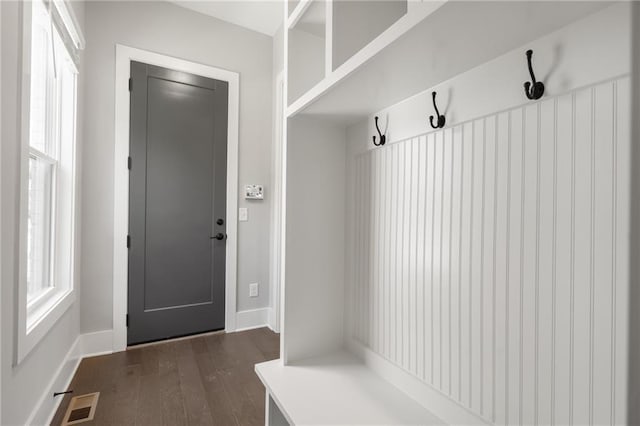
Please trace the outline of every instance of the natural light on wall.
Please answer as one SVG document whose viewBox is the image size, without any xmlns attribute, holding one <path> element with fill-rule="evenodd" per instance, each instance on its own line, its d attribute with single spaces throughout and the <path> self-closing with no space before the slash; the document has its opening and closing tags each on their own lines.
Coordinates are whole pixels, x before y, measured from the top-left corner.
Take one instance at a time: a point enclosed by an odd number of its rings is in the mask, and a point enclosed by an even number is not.
<svg viewBox="0 0 640 426">
<path fill-rule="evenodd" d="M 28 108 L 23 109 L 23 181 L 21 267 L 20 311 L 18 362 L 27 354 L 73 302 L 74 251 L 75 167 L 77 77 L 78 50 L 82 47 L 83 42 L 70 10 L 64 2 L 36 0 L 24 3 L 24 50 L 30 61 L 25 61 L 23 85 L 24 100 Z"/>
</svg>

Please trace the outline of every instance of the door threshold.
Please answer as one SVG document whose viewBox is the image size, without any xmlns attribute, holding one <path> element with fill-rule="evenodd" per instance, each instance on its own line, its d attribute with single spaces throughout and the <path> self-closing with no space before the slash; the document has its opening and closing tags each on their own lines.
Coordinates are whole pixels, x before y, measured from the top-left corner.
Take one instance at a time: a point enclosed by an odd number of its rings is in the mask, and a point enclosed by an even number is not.
<svg viewBox="0 0 640 426">
<path fill-rule="evenodd" d="M 126 350 L 140 348 L 174 342 L 186 340 L 212 335 L 221 334 L 225 333 L 225 329 L 216 330 L 207 332 L 192 334 L 184 336 L 173 337 L 160 340 L 142 343 L 130 345 L 127 346 Z"/>
</svg>

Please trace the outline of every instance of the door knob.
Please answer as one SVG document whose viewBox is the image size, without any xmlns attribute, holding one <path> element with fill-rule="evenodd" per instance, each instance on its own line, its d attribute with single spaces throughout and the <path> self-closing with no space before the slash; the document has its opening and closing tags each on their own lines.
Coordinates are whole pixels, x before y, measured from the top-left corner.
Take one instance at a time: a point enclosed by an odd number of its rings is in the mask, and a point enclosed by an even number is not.
<svg viewBox="0 0 640 426">
<path fill-rule="evenodd" d="M 226 237 L 226 235 L 222 233 L 218 233 L 213 237 L 211 237 L 211 239 L 224 240 Z"/>
</svg>

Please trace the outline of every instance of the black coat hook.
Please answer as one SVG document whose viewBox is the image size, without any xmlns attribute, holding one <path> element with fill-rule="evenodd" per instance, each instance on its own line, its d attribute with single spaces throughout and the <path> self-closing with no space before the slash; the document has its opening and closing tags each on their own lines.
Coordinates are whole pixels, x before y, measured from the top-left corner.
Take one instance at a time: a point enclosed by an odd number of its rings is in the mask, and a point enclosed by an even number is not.
<svg viewBox="0 0 640 426">
<path fill-rule="evenodd" d="M 532 50 L 528 50 L 526 53 L 528 63 L 528 67 L 532 82 L 525 82 L 524 87 L 525 93 L 528 99 L 533 100 L 539 99 L 543 96 L 545 87 L 543 83 L 536 80 L 532 67 L 531 61 L 533 52 Z"/>
<path fill-rule="evenodd" d="M 434 124 L 434 116 L 429 116 L 431 127 L 435 129 L 444 127 L 446 121 L 445 116 L 441 115 L 440 114 L 435 101 L 436 95 L 436 91 L 432 92 L 433 105 L 437 115 L 437 124 Z"/>
<path fill-rule="evenodd" d="M 378 121 L 379 117 L 376 116 L 375 119 L 375 124 L 378 134 L 380 138 L 380 142 L 378 143 L 376 143 L 376 136 L 373 136 L 373 144 L 376 146 L 380 146 L 385 145 L 386 139 L 386 135 L 384 135 L 382 134 L 378 125 Z"/>
</svg>

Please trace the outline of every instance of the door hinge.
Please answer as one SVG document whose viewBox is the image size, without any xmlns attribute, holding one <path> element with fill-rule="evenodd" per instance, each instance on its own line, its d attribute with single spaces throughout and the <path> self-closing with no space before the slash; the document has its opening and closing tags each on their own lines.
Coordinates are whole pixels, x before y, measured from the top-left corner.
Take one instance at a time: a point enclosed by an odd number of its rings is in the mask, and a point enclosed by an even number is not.
<svg viewBox="0 0 640 426">
<path fill-rule="evenodd" d="M 130 248 L 131 244 L 131 238 L 128 234 L 127 236 L 127 248 Z"/>
<path fill-rule="evenodd" d="M 129 316 L 130 315 L 126 314 L 126 327 L 130 326 L 129 325 Z"/>
<path fill-rule="evenodd" d="M 127 160 L 127 166 L 128 170 L 131 170 L 132 166 L 132 160 L 130 156 L 129 156 Z"/>
<path fill-rule="evenodd" d="M 132 80 L 133 79 L 129 78 L 128 85 L 129 90 L 131 93 L 132 89 Z"/>
</svg>

